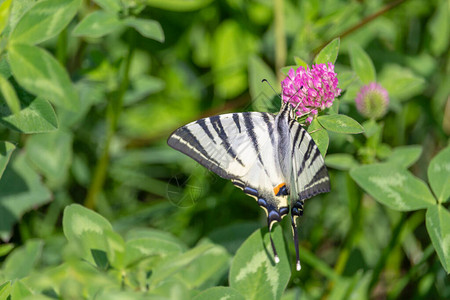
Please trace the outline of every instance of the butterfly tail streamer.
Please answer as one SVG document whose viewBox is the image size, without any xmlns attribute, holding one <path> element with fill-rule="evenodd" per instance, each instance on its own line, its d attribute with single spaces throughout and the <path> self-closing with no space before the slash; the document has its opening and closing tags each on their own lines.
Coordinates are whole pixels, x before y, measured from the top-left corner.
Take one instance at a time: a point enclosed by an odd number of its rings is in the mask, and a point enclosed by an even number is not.
<svg viewBox="0 0 450 300">
<path fill-rule="evenodd" d="M 296 255 L 296 270 L 299 271 L 301 270 L 301 267 L 299 255 L 299 244 L 297 228 L 296 223 L 294 217 L 291 216 L 292 227 L 294 243 L 295 247 Z"/>
</svg>

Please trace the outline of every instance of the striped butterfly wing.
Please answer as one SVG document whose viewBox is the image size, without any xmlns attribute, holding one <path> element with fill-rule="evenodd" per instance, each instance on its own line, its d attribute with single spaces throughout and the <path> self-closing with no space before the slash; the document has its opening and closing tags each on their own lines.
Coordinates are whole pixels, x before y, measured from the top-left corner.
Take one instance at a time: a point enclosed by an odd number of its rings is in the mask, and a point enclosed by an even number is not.
<svg viewBox="0 0 450 300">
<path fill-rule="evenodd" d="M 176 130 L 168 139 L 168 145 L 189 156 L 208 169 L 222 177 L 230 180 L 247 194 L 255 198 L 268 215 L 268 221 L 269 225 L 279 220 L 288 213 L 287 195 L 282 193 L 276 194 L 274 190 L 281 183 L 286 182 L 278 161 L 278 137 L 274 122 L 276 117 L 270 113 L 250 112 L 231 113 L 198 120 L 188 124 Z"/>
<path fill-rule="evenodd" d="M 322 156 L 317 146 L 312 138 L 306 130 L 295 120 L 290 120 L 291 150 L 292 161 L 290 202 L 291 208 L 291 219 L 297 258 L 297 270 L 301 269 L 299 257 L 298 241 L 296 219 L 303 214 L 303 207 L 304 201 L 318 194 L 330 191 L 330 183 L 327 169 Z"/>
</svg>

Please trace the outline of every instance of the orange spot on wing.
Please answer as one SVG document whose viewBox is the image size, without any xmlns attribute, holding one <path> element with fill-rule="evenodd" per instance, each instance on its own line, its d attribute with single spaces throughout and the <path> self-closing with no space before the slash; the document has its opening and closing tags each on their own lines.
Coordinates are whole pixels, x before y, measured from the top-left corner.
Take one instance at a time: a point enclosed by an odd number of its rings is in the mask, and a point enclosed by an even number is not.
<svg viewBox="0 0 450 300">
<path fill-rule="evenodd" d="M 277 186 L 275 186 L 273 190 L 275 195 L 277 195 L 279 193 L 280 189 L 286 186 L 286 183 L 282 183 L 278 184 Z"/>
</svg>

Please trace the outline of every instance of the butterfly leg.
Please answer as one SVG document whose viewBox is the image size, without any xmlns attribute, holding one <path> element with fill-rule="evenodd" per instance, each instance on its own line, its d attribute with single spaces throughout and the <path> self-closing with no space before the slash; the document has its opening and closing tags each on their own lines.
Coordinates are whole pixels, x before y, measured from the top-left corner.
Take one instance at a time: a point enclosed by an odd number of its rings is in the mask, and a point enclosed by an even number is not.
<svg viewBox="0 0 450 300">
<path fill-rule="evenodd" d="M 298 272 L 301 268 L 300 260 L 299 257 L 299 245 L 297 228 L 296 223 L 297 218 L 303 215 L 303 208 L 304 200 L 297 200 L 293 205 L 291 209 L 291 222 L 295 247 L 296 253 L 296 268 Z"/>
</svg>

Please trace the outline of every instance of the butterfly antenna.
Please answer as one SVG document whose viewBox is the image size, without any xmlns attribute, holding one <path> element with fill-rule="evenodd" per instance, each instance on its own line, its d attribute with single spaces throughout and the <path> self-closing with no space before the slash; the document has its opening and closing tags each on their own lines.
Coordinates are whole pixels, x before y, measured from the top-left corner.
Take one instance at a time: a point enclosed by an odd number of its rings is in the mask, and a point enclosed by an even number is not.
<svg viewBox="0 0 450 300">
<path fill-rule="evenodd" d="M 275 90 L 268 81 L 267 79 L 262 79 L 261 83 L 262 82 L 266 82 L 276 95 L 282 100 L 281 95 L 276 92 Z"/>
</svg>

